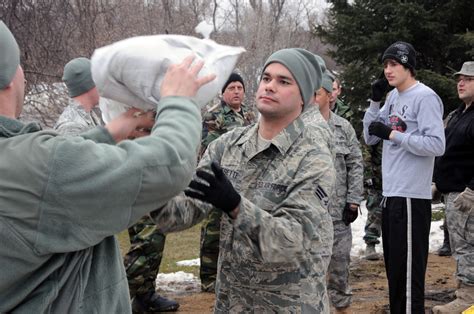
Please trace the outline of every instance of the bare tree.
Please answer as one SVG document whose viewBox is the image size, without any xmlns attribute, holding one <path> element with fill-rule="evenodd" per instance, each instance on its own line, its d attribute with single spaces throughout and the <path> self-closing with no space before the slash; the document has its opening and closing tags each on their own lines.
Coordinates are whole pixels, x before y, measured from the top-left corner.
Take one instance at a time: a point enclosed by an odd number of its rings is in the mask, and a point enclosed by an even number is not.
<svg viewBox="0 0 474 314">
<path fill-rule="evenodd" d="M 246 79 L 247 102 L 253 102 L 253 95 L 257 87 L 262 65 L 266 58 L 275 50 L 288 47 L 302 47 L 323 55 L 325 47 L 309 32 L 309 26 L 318 23 L 325 23 L 315 0 L 220 0 L 45 0 L 11 0 L 0 3 L 0 17 L 11 29 L 18 41 L 21 48 L 21 57 L 27 80 L 29 93 L 24 106 L 26 116 L 36 118 L 46 127 L 51 127 L 56 117 L 62 110 L 67 101 L 64 89 L 59 88 L 64 65 L 73 58 L 81 56 L 90 57 L 96 48 L 133 36 L 157 34 L 178 34 L 195 36 L 194 27 L 203 20 L 212 21 L 214 30 L 212 37 L 217 43 L 245 47 L 247 51 L 236 66 Z"/>
</svg>

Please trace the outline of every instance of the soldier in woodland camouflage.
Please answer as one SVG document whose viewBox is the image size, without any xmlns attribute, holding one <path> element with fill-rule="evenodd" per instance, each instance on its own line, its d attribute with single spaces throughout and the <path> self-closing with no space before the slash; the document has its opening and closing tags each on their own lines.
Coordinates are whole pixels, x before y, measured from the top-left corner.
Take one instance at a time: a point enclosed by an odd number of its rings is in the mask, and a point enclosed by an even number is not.
<svg viewBox="0 0 474 314">
<path fill-rule="evenodd" d="M 131 246 L 129 251 L 124 258 L 124 263 L 126 270 L 130 293 L 132 300 L 132 311 L 135 313 L 141 313 L 145 312 L 150 313 L 165 311 L 175 311 L 179 308 L 179 304 L 175 301 L 164 297 L 156 293 L 155 283 L 161 262 L 166 238 L 164 234 L 160 232 L 148 215 L 140 219 L 137 223 L 128 229 Z"/>
<path fill-rule="evenodd" d="M 315 100 L 318 105 L 322 116 L 327 122 L 334 135 L 335 141 L 335 154 L 336 184 L 335 191 L 330 198 L 328 207 L 331 215 L 334 231 L 334 239 L 333 250 L 328 271 L 328 291 L 330 299 L 337 313 L 352 313 L 350 308 L 352 293 L 349 284 L 349 276 L 350 254 L 352 243 L 352 236 L 350 224 L 357 218 L 359 205 L 362 200 L 363 190 L 363 176 L 362 155 L 355 131 L 348 121 L 331 112 L 330 103 L 332 88 L 332 77 L 326 72 L 323 76 L 322 88 L 317 91 Z"/>
<path fill-rule="evenodd" d="M 201 151 L 204 152 L 208 145 L 223 134 L 235 128 L 249 125 L 254 122 L 255 118 L 253 111 L 243 104 L 245 93 L 245 85 L 241 76 L 236 73 L 232 73 L 222 88 L 222 99 L 220 103 L 212 107 L 203 117 L 203 136 L 201 146 Z M 201 290 L 209 292 L 213 292 L 215 288 L 219 250 L 219 244 L 220 224 L 222 212 L 219 210 L 212 210 L 209 215 L 202 224 L 201 233 L 200 258 L 200 268 Z"/>
<path fill-rule="evenodd" d="M 237 73 L 232 73 L 222 88 L 222 100 L 217 104 L 210 108 L 203 116 L 203 132 L 201 150 L 204 151 L 211 142 L 223 134 L 237 127 L 246 126 L 255 122 L 255 113 L 243 103 L 245 92 L 245 85 L 242 77 Z"/>
<path fill-rule="evenodd" d="M 349 105 L 346 104 L 339 98 L 342 92 L 342 88 L 340 80 L 336 77 L 334 75 L 330 74 L 333 79 L 331 96 L 330 101 L 330 107 L 331 111 L 340 116 L 344 118 L 350 122 L 354 115 L 352 110 Z"/>
<path fill-rule="evenodd" d="M 234 129 L 210 144 L 199 164 L 195 178 L 183 195 L 176 197 L 163 208 L 150 214 L 163 231 L 175 231 L 189 227 L 204 219 L 213 207 L 223 211 L 221 227 L 220 251 L 216 289 L 216 303 L 214 309 L 216 313 L 268 312 L 289 313 L 326 313 L 330 311 L 326 287 L 326 272 L 331 254 L 333 231 L 330 216 L 326 206 L 335 184 L 335 172 L 330 151 L 322 141 L 315 141 L 314 128 L 301 120 L 300 115 L 313 101 L 313 93 L 320 86 L 321 72 L 319 64 L 312 53 L 302 49 L 294 48 L 280 50 L 269 57 L 264 67 L 256 98 L 261 117 L 257 125 Z"/>
<path fill-rule="evenodd" d="M 382 209 L 380 205 L 383 197 L 382 192 L 382 175 L 381 170 L 382 148 L 382 143 L 380 142 L 375 145 L 371 146 L 362 143 L 362 150 L 364 162 L 364 185 L 366 189 L 367 199 L 366 207 L 368 211 L 366 224 L 364 229 L 365 233 L 363 238 L 366 244 L 365 258 L 369 260 L 376 260 L 380 259 L 380 255 L 376 252 L 375 245 L 380 243 L 379 239 L 381 235 L 381 229 Z"/>
</svg>

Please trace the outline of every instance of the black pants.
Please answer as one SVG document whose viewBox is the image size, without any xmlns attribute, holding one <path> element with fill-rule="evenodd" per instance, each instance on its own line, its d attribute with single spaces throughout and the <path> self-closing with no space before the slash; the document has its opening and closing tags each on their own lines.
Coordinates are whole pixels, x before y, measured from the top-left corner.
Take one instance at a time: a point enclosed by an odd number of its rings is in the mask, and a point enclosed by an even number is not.
<svg viewBox="0 0 474 314">
<path fill-rule="evenodd" d="M 429 234 L 431 222 L 431 201 L 424 199 L 413 199 L 401 197 L 388 197 L 385 201 L 382 212 L 382 235 L 385 265 L 389 288 L 390 314 L 409 313 L 424 313 L 424 287 L 429 245 Z"/>
</svg>

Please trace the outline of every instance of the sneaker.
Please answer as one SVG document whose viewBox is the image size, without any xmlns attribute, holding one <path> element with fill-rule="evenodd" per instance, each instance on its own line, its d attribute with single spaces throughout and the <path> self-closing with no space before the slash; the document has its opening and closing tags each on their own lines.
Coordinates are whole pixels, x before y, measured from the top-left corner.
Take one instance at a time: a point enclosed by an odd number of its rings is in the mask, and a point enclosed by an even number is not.
<svg viewBox="0 0 474 314">
<path fill-rule="evenodd" d="M 376 252 L 375 248 L 375 244 L 367 244 L 365 253 L 364 258 L 365 259 L 373 261 L 381 259 L 380 258 L 380 254 Z"/>
<path fill-rule="evenodd" d="M 180 304 L 175 301 L 161 296 L 155 292 L 150 292 L 143 295 L 138 295 L 133 298 L 132 303 L 132 310 L 133 314 L 144 313 L 173 312 L 178 310 Z"/>
</svg>

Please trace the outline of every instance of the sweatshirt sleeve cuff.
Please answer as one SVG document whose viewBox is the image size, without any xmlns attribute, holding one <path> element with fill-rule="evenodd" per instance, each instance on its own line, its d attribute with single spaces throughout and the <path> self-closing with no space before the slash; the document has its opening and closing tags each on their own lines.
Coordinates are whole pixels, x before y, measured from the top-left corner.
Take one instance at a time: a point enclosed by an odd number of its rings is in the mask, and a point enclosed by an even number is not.
<svg viewBox="0 0 474 314">
<path fill-rule="evenodd" d="M 397 144 L 400 145 L 402 144 L 403 140 L 405 137 L 406 136 L 402 133 L 398 131 L 392 131 L 394 134 L 392 141 Z"/>
</svg>

